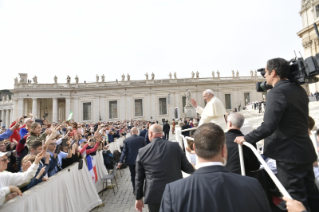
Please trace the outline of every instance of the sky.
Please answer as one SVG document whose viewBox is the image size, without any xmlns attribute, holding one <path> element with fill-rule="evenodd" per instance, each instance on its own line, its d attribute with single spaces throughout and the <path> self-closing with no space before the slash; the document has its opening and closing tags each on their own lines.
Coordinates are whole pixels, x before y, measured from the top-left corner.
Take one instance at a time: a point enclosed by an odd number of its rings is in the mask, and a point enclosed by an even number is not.
<svg viewBox="0 0 319 212">
<path fill-rule="evenodd" d="M 32 0 L 0 0 L 0 89 L 13 89 L 14 79 L 20 73 L 28 73 L 28 79 L 38 76 L 38 83 L 54 83 L 53 77 L 57 75 L 59 83 L 65 83 L 67 75 L 71 76 L 73 82 L 77 74 L 80 82 L 95 82 L 97 73 L 100 77 L 104 73 L 106 81 L 120 80 L 122 74 L 130 74 L 131 80 L 145 80 L 144 74 L 154 72 L 156 79 L 169 79 L 168 74 L 176 72 L 178 78 L 191 78 L 191 71 L 198 71 L 200 77 L 211 77 L 212 71 L 220 71 L 222 77 L 232 76 L 231 71 L 238 70 L 241 76 L 250 76 L 250 70 L 254 70 L 264 67 L 268 59 L 279 57 L 289 60 L 294 57 L 294 51 L 303 53 L 302 40 L 295 34 L 302 29 L 302 22 L 299 12 L 301 8 L 301 0 L 226 0 L 196 0 L 191 1 L 185 0 L 120 0 L 84 1 L 56 0 L 52 1 Z"/>
</svg>

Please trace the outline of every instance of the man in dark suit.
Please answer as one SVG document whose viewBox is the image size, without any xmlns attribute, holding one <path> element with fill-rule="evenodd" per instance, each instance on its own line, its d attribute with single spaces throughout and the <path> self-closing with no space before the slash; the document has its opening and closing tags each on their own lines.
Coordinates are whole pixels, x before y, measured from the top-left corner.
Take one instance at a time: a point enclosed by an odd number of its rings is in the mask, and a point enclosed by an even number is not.
<svg viewBox="0 0 319 212">
<path fill-rule="evenodd" d="M 167 119 L 164 125 L 163 125 L 164 139 L 167 140 L 169 139 L 170 125 L 169 126 Z"/>
<path fill-rule="evenodd" d="M 240 160 L 239 157 L 238 144 L 234 142 L 235 138 L 239 136 L 243 136 L 242 131 L 241 133 L 240 129 L 243 125 L 245 119 L 243 115 L 239 113 L 232 113 L 227 116 L 227 126 L 228 130 L 225 134 L 226 139 L 227 155 L 227 163 L 225 167 L 228 171 L 234 173 L 241 174 Z M 243 147 L 243 154 L 244 158 L 245 172 L 247 176 L 252 176 L 250 171 L 255 171 L 259 169 L 260 165 L 260 164 L 257 158 L 254 154 L 248 147 L 244 146 Z"/>
<path fill-rule="evenodd" d="M 184 124 L 181 128 L 181 130 L 183 130 L 191 128 L 191 127 L 187 122 L 185 119 Z M 190 135 L 189 131 L 184 131 L 186 132 L 182 132 L 182 135 L 185 137 Z"/>
<path fill-rule="evenodd" d="M 140 132 L 139 136 L 140 136 L 144 138 L 145 138 L 145 136 L 147 132 L 146 128 L 144 127 L 146 126 L 142 126 L 142 130 Z"/>
<path fill-rule="evenodd" d="M 182 178 L 182 174 L 181 170 L 190 174 L 194 172 L 194 168 L 188 161 L 184 153 L 177 142 L 172 142 L 162 139 L 163 131 L 161 125 L 155 124 L 149 128 L 149 138 L 151 143 L 140 149 L 136 161 L 136 202 L 135 206 L 136 210 L 141 211 L 144 206 L 142 197 L 144 196 L 144 201 L 148 206 L 150 212 L 159 211 L 162 196 L 166 184 Z M 144 185 L 145 180 L 145 189 L 143 189 Z"/>
<path fill-rule="evenodd" d="M 136 159 L 139 149 L 145 146 L 146 144 L 145 139 L 142 137 L 137 135 L 138 133 L 138 131 L 136 127 L 133 127 L 131 130 L 131 135 L 129 138 L 125 139 L 124 146 L 121 156 L 120 161 L 118 165 L 118 168 L 120 168 L 123 162 L 123 161 L 125 157 L 125 162 L 129 167 L 131 175 L 131 179 L 133 187 L 133 192 L 135 195 L 135 169 Z"/>
<path fill-rule="evenodd" d="M 245 136 L 236 137 L 235 142 L 241 144 L 245 141 L 254 144 L 260 140 L 265 138 L 264 151 L 264 155 L 268 157 L 276 160 L 278 178 L 290 194 L 292 198 L 302 202 L 308 210 L 317 211 L 319 207 L 319 193 L 314 181 L 314 175 L 312 163 L 317 159 L 314 147 L 308 134 L 308 104 L 309 100 L 305 90 L 299 84 L 288 81 L 289 71 L 289 65 L 286 60 L 279 58 L 268 60 L 265 72 L 265 77 L 268 85 L 274 86 L 268 93 L 267 98 L 267 105 L 264 116 L 264 122 L 255 130 Z"/>
<path fill-rule="evenodd" d="M 257 212 L 271 212 L 270 208 L 264 192 L 259 182 L 255 179 L 228 172 L 223 166 L 223 162 L 227 156 L 227 152 L 225 142 L 225 135 L 221 127 L 213 123 L 207 123 L 202 125 L 195 131 L 194 138 L 194 149 L 198 158 L 197 170 L 190 176 L 186 178 L 167 184 L 163 196 L 161 204 L 161 211 L 165 212 L 168 211 L 173 212 L 186 211 L 190 212 L 205 211 L 225 211 L 230 212 L 234 211 Z"/>
</svg>

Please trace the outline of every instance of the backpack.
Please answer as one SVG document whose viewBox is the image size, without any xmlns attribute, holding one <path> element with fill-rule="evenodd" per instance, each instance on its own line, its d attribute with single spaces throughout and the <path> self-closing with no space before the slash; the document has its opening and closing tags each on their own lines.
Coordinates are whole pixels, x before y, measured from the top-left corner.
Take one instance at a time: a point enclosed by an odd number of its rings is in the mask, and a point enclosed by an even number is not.
<svg viewBox="0 0 319 212">
<path fill-rule="evenodd" d="M 107 169 L 113 169 L 113 168 L 116 163 L 114 159 L 113 155 L 108 149 L 107 151 L 103 151 L 103 154 L 104 164 Z"/>
</svg>

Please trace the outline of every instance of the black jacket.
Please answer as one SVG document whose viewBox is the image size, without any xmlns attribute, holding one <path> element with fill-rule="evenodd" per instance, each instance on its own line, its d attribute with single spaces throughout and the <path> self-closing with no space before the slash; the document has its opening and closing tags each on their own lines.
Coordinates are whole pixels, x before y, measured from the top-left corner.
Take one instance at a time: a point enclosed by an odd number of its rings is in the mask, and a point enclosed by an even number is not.
<svg viewBox="0 0 319 212">
<path fill-rule="evenodd" d="M 234 173 L 241 174 L 240 162 L 239 155 L 238 144 L 234 142 L 235 138 L 238 136 L 243 136 L 243 134 L 238 130 L 232 129 L 225 133 L 227 150 L 227 163 L 225 167 L 228 171 Z M 243 151 L 245 170 L 247 176 L 252 176 L 249 174 L 251 170 L 252 171 L 258 170 L 260 166 L 260 164 L 257 158 L 254 154 L 248 147 L 243 145 Z"/>
<path fill-rule="evenodd" d="M 143 137 L 144 138 L 145 138 L 145 134 L 148 133 L 148 130 L 144 129 L 142 131 L 141 129 L 139 136 Z"/>
<path fill-rule="evenodd" d="M 260 140 L 265 138 L 264 151 L 264 155 L 281 162 L 300 164 L 306 164 L 313 163 L 316 159 L 316 153 L 308 133 L 308 104 L 309 100 L 305 90 L 298 84 L 290 82 L 287 79 L 276 83 L 274 87 L 269 92 L 267 96 L 267 105 L 264 116 L 264 122 L 255 130 L 245 136 L 245 140 L 253 144 L 254 144 Z"/>
<path fill-rule="evenodd" d="M 163 132 L 169 132 L 170 130 L 170 125 L 167 123 L 163 125 Z"/>
<path fill-rule="evenodd" d="M 188 124 L 184 124 L 181 128 L 181 130 L 183 130 L 191 128 L 192 127 Z M 189 136 L 189 131 L 184 131 L 186 132 L 182 132 L 182 134 L 184 137 Z"/>
<path fill-rule="evenodd" d="M 123 159 L 125 158 L 125 163 L 128 165 L 135 165 L 136 161 L 137 153 L 138 155 L 138 150 L 146 145 L 145 139 L 143 137 L 135 135 L 133 135 L 130 137 L 125 139 L 124 146 L 121 156 L 120 161 L 120 163 L 123 163 Z"/>
<path fill-rule="evenodd" d="M 206 166 L 198 169 L 189 177 L 167 184 L 162 199 L 160 211 L 165 212 L 209 212 L 213 211 L 224 212 L 235 212 L 239 211 L 252 212 L 271 212 L 265 193 L 258 181 L 252 178 L 232 173 L 227 172 L 223 166 Z"/>
<path fill-rule="evenodd" d="M 136 161 L 136 189 L 136 200 L 142 199 L 145 195 L 144 201 L 146 204 L 151 203 L 160 203 L 166 184 L 177 180 L 182 178 L 182 174 L 181 170 L 185 172 L 190 174 L 194 172 L 194 168 L 188 161 L 184 153 L 177 142 L 172 142 L 165 140 L 161 138 L 154 138 L 151 143 L 144 147 L 140 149 Z M 143 188 L 145 179 L 145 189 Z"/>
</svg>

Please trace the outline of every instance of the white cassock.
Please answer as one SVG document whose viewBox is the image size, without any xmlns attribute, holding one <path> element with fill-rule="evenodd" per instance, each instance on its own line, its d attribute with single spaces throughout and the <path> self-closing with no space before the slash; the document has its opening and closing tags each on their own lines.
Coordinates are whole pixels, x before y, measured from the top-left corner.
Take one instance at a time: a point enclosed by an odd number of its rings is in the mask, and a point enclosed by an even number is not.
<svg viewBox="0 0 319 212">
<path fill-rule="evenodd" d="M 224 130 L 226 130 L 227 127 L 226 122 L 224 116 L 226 113 L 226 111 L 222 103 L 217 97 L 213 96 L 211 100 L 208 102 L 207 103 L 204 109 L 203 108 L 198 106 L 195 111 L 201 115 L 200 123 L 199 121 L 198 127 L 205 123 L 214 123 L 218 125 Z"/>
</svg>

